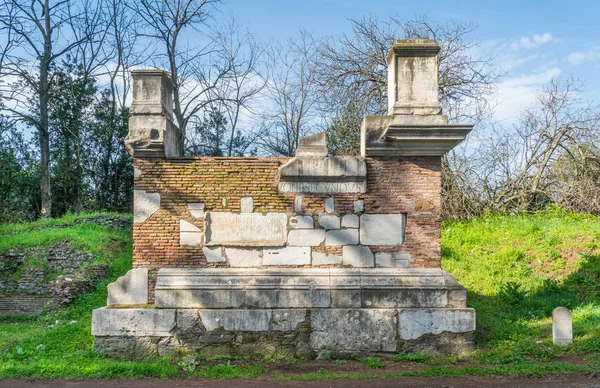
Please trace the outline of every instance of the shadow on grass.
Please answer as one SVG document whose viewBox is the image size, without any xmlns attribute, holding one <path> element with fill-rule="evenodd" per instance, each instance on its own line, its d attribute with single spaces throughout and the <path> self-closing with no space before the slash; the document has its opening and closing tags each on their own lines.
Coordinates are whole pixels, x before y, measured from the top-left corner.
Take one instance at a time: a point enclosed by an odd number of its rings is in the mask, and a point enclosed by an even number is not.
<svg viewBox="0 0 600 388">
<path fill-rule="evenodd" d="M 485 295 L 468 291 L 468 304 L 477 310 L 477 324 L 476 341 L 479 348 L 502 347 L 520 350 L 525 353 L 536 352 L 535 348 L 552 346 L 551 319 L 553 309 L 559 306 L 565 306 L 573 312 L 573 325 L 575 341 L 572 350 L 589 352 L 600 351 L 600 255 L 589 255 L 582 257 L 580 266 L 578 270 L 559 280 L 547 279 L 540 286 L 533 290 L 527 290 L 515 282 L 505 282 L 500 285 L 500 292 L 494 295 Z"/>
</svg>

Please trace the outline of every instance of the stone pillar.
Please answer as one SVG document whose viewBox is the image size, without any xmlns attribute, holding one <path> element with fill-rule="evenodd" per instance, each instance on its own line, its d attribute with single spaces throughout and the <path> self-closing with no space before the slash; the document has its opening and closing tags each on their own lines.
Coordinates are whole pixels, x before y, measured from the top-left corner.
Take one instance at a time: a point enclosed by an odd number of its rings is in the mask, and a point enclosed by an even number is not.
<svg viewBox="0 0 600 388">
<path fill-rule="evenodd" d="M 438 101 L 438 80 L 439 62 L 438 55 L 440 48 L 434 40 L 397 40 L 390 50 L 387 58 L 388 70 L 388 114 L 441 114 L 441 107 Z"/>
<path fill-rule="evenodd" d="M 387 57 L 388 69 L 388 116 L 366 116 L 361 123 L 361 155 L 370 157 L 385 156 L 442 156 L 463 140 L 473 127 L 472 125 L 457 124 L 448 124 L 447 116 L 443 115 L 438 96 L 439 47 L 434 40 L 396 40 Z"/>
<path fill-rule="evenodd" d="M 133 101 L 130 108 L 129 133 L 125 140 L 126 149 L 135 157 L 177 157 L 182 156 L 183 150 L 179 128 L 173 123 L 173 111 L 172 86 L 169 75 L 166 71 L 155 69 L 132 70 L 133 86 Z"/>
</svg>

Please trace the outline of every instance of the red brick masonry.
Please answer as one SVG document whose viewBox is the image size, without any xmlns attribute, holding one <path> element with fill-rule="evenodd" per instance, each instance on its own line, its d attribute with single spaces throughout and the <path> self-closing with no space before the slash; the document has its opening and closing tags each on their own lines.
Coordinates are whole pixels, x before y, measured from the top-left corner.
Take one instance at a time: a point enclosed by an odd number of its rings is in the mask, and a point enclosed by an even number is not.
<svg viewBox="0 0 600 388">
<path fill-rule="evenodd" d="M 135 223 L 133 230 L 134 244 L 133 267 L 145 267 L 154 270 L 165 267 L 195 268 L 208 266 L 200 247 L 179 245 L 179 219 L 185 219 L 203 229 L 203 223 L 189 214 L 187 203 L 204 202 L 206 211 L 240 212 L 240 197 L 254 197 L 254 212 L 284 212 L 294 215 L 294 200 L 297 195 L 303 195 L 303 212 L 315 216 L 325 212 L 324 199 L 332 195 L 305 193 L 279 193 L 278 188 L 278 167 L 290 159 L 284 158 L 221 158 L 200 157 L 194 158 L 159 159 L 135 159 L 135 168 L 141 172 L 135 179 L 135 189 L 160 193 L 160 209 L 143 223 Z M 403 213 L 407 215 L 405 242 L 400 246 L 370 246 L 372 252 L 405 252 L 411 254 L 411 268 L 440 268 L 440 232 L 441 210 L 440 200 L 441 180 L 441 157 L 397 157 L 393 158 L 366 158 L 368 175 L 367 193 L 361 194 L 335 194 L 335 209 L 338 214 L 353 214 L 353 200 L 364 199 L 365 213 Z M 321 247 L 316 250 L 339 254 L 340 247 Z"/>
</svg>

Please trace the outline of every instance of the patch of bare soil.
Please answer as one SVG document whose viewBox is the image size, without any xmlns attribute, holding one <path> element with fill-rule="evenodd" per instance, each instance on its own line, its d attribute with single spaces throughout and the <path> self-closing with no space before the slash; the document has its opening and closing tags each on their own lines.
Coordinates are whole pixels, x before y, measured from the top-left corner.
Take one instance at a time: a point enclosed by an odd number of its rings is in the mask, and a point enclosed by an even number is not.
<svg viewBox="0 0 600 388">
<path fill-rule="evenodd" d="M 528 377 L 513 378 L 501 376 L 481 377 L 472 376 L 457 378 L 431 377 L 409 377 L 385 378 L 362 380 L 348 380 L 344 379 L 334 380 L 308 381 L 280 381 L 268 378 L 249 380 L 214 380 L 187 378 L 166 380 L 160 379 L 137 379 L 93 380 L 76 381 L 62 380 L 0 380 L 0 388 L 56 388 L 61 387 L 74 388 L 101 387 L 111 388 L 115 387 L 124 388 L 195 387 L 212 388 L 233 387 L 256 388 L 275 387 L 330 388 L 371 388 L 388 387 L 419 388 L 426 387 L 449 388 L 473 388 L 486 387 L 511 388 L 515 387 L 524 388 L 595 388 L 600 387 L 600 379 L 590 379 L 588 375 L 580 373 L 562 376 Z"/>
</svg>

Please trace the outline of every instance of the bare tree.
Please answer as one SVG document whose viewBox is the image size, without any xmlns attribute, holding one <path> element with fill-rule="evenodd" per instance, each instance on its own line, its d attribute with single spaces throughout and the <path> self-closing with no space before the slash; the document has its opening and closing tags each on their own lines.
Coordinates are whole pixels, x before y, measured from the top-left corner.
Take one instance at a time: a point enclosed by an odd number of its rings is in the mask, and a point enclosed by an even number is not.
<svg viewBox="0 0 600 388">
<path fill-rule="evenodd" d="M 493 128 L 488 134 L 479 136 L 477 148 L 468 157 L 468 163 L 461 161 L 462 168 L 454 170 L 455 189 L 467 193 L 475 214 L 485 210 L 504 213 L 530 212 L 542 209 L 551 204 L 557 204 L 578 211 L 600 213 L 600 207 L 600 169 L 597 139 L 600 134 L 600 109 L 581 100 L 582 83 L 571 78 L 564 80 L 553 79 L 539 95 L 536 104 L 523 110 L 520 118 L 513 128 Z M 456 210 L 448 209 L 448 216 L 455 218 L 461 216 Z M 461 212 L 466 207 L 460 207 Z"/>
<path fill-rule="evenodd" d="M 223 69 L 216 63 L 211 63 L 211 55 L 214 50 L 214 42 L 210 39 L 206 42 L 202 43 L 195 39 L 192 46 L 186 43 L 185 32 L 195 32 L 201 34 L 200 27 L 204 26 L 208 16 L 208 8 L 220 0 L 141 0 L 133 5 L 142 22 L 147 27 L 140 32 L 140 36 L 150 38 L 160 46 L 159 54 L 157 58 L 163 62 L 158 62 L 159 66 L 166 65 L 169 70 L 174 91 L 174 115 L 182 134 L 182 143 L 185 139 L 185 133 L 190 119 L 199 113 L 210 101 L 207 94 L 230 69 L 226 65 Z"/>
<path fill-rule="evenodd" d="M 204 154 L 226 156 L 239 156 L 245 154 L 260 134 L 260 131 L 241 130 L 240 124 L 245 119 L 247 125 L 251 117 L 256 115 L 254 103 L 266 84 L 264 77 L 258 71 L 258 63 L 263 52 L 252 36 L 248 31 L 242 31 L 236 20 L 232 18 L 215 29 L 212 33 L 215 45 L 212 57 L 215 62 L 222 64 L 220 68 L 230 70 L 207 92 L 208 104 L 208 115 L 212 117 L 212 125 L 207 128 L 196 121 L 194 130 L 188 131 L 187 138 L 187 152 L 193 154 Z M 213 134 L 206 136 L 197 130 L 201 128 L 212 130 Z"/>
<path fill-rule="evenodd" d="M 17 0 L 4 0 L 0 6 L 0 28 L 10 40 L 10 51 L 4 51 L 1 69 L 3 78 L 8 81 L 1 92 L 5 104 L 3 108 L 14 120 L 24 122 L 36 128 L 39 142 L 40 158 L 41 217 L 50 217 L 52 209 L 52 195 L 50 177 L 50 163 L 49 146 L 51 130 L 49 126 L 48 98 L 53 68 L 58 60 L 89 39 L 87 35 L 83 34 L 71 39 L 65 31 L 79 19 L 82 13 L 69 1 L 63 1 L 50 5 L 49 0 L 35 0 L 26 4 Z M 36 104 L 30 104 L 33 99 Z"/>
<path fill-rule="evenodd" d="M 451 120 L 477 120 L 489 111 L 488 106 L 489 97 L 495 92 L 495 86 L 498 76 L 491 67 L 491 58 L 478 58 L 471 53 L 478 43 L 469 36 L 475 28 L 471 23 L 458 23 L 436 24 L 425 17 L 404 21 L 397 16 L 383 21 L 373 16 L 357 19 L 351 19 L 352 33 L 325 40 L 319 47 L 318 81 L 325 96 L 326 111 L 332 107 L 342 109 L 352 105 L 360 110 L 359 114 L 387 114 L 387 64 L 386 59 L 390 48 L 397 39 L 435 39 L 440 46 L 439 98 L 445 112 Z"/>
<path fill-rule="evenodd" d="M 309 134 L 318 126 L 316 122 L 318 118 L 317 112 L 318 90 L 315 81 L 315 62 L 317 53 L 315 43 L 311 37 L 305 32 L 301 31 L 296 39 L 290 40 L 285 48 L 275 44 L 270 47 L 267 56 L 268 83 L 266 87 L 268 104 L 266 108 L 267 112 L 263 116 L 264 135 L 261 141 L 261 146 L 266 153 L 278 155 L 293 156 L 296 150 L 300 138 Z"/>
<path fill-rule="evenodd" d="M 358 139 L 358 123 L 367 114 L 387 114 L 387 64 L 386 59 L 390 48 L 396 39 L 435 39 L 440 46 L 439 100 L 450 120 L 455 122 L 468 120 L 477 122 L 491 112 L 488 102 L 495 90 L 495 86 L 498 76 L 491 67 L 491 58 L 478 58 L 470 53 L 478 43 L 469 37 L 474 28 L 473 24 L 450 23 L 439 25 L 424 17 L 404 22 L 398 16 L 383 20 L 370 16 L 359 19 L 351 19 L 352 33 L 324 40 L 319 47 L 319 58 L 316 79 L 319 85 L 321 94 L 320 107 L 322 114 L 331 119 L 330 132 L 342 130 L 347 144 Z M 359 147 L 350 145 L 336 151 L 357 152 Z M 340 122 L 346 122 L 354 126 L 349 129 L 339 125 Z M 331 133 L 330 138 L 337 134 Z"/>
<path fill-rule="evenodd" d="M 112 209 L 118 209 L 123 207 L 120 202 L 131 202 L 129 198 L 123 201 L 122 194 L 122 186 L 126 186 L 131 178 L 126 169 L 130 167 L 129 156 L 123 149 L 123 138 L 127 123 L 127 99 L 131 86 L 130 70 L 134 67 L 139 65 L 152 56 L 152 51 L 142 51 L 138 40 L 139 20 L 138 16 L 128 5 L 126 0 L 101 0 L 103 11 L 108 22 L 106 36 L 103 42 L 103 51 L 111 59 L 103 65 L 101 73 L 108 76 L 108 86 L 110 94 L 110 105 L 105 122 L 99 125 L 104 131 L 93 140 L 100 143 L 101 152 L 91 161 L 98 164 L 89 166 L 89 171 L 100 172 L 93 174 L 94 184 L 98 189 L 98 201 L 106 206 L 112 202 Z"/>
</svg>

